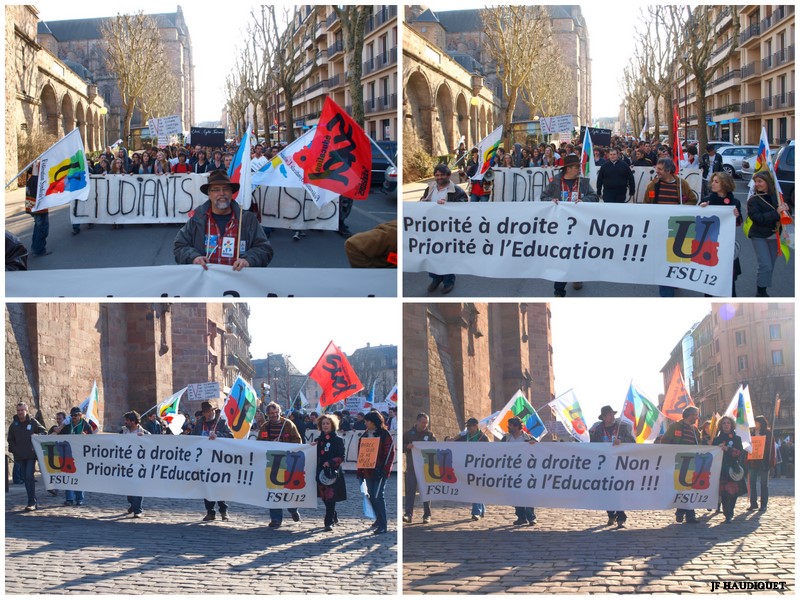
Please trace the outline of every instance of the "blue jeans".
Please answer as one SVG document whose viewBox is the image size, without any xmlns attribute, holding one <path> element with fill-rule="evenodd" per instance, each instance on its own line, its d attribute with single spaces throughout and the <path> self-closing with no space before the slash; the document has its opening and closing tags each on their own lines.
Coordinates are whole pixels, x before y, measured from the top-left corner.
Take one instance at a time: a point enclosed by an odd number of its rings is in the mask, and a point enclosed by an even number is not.
<svg viewBox="0 0 800 600">
<path fill-rule="evenodd" d="M 405 474 L 405 500 L 404 511 L 405 515 L 411 517 L 413 513 L 417 488 L 417 482 L 414 471 L 409 469 Z M 431 505 L 430 501 L 423 502 L 423 516 L 427 517 L 431 515 Z"/>
<path fill-rule="evenodd" d="M 757 485 L 760 478 L 760 509 L 766 509 L 769 497 L 768 490 L 768 476 L 769 470 L 765 469 L 751 468 L 749 472 L 750 506 L 757 506 L 758 492 Z"/>
<path fill-rule="evenodd" d="M 15 466 L 18 464 L 24 478 L 24 482 L 27 494 L 27 505 L 36 505 L 37 503 L 35 492 L 35 472 L 36 458 L 29 459 L 19 459 L 15 460 Z"/>
<path fill-rule="evenodd" d="M 127 500 L 131 506 L 133 510 L 133 514 L 142 514 L 142 507 L 143 497 L 137 496 L 127 496 Z"/>
<path fill-rule="evenodd" d="M 31 251 L 33 255 L 42 255 L 46 250 L 46 241 L 49 231 L 49 214 L 45 212 L 43 213 L 31 213 L 34 220 L 34 226 L 31 244 Z"/>
<path fill-rule="evenodd" d="M 283 509 L 269 509 L 270 521 L 281 525 L 283 518 Z M 295 508 L 290 508 L 286 510 L 288 510 L 290 514 L 295 514 L 299 511 Z"/>
<path fill-rule="evenodd" d="M 767 288 L 771 286 L 773 271 L 777 256 L 777 243 L 774 236 L 769 238 L 750 238 L 756 255 L 758 267 L 756 283 L 758 287 Z"/>
<path fill-rule="evenodd" d="M 531 524 L 536 517 L 535 514 L 535 508 L 531 507 L 514 507 L 516 515 L 518 520 L 524 520 Z"/>
<path fill-rule="evenodd" d="M 485 516 L 485 505 L 477 503 L 473 503 L 471 510 L 471 515 L 481 517 Z"/>
<path fill-rule="evenodd" d="M 376 478 L 366 478 L 366 483 L 367 489 L 373 509 L 376 515 L 377 530 L 386 530 L 388 525 L 387 514 L 384 496 L 384 491 L 386 480 L 383 476 Z"/>
<path fill-rule="evenodd" d="M 488 202 L 490 198 L 491 197 L 487 195 L 485 196 L 479 196 L 475 194 L 471 194 L 470 197 L 470 202 Z"/>
<path fill-rule="evenodd" d="M 442 283 L 446 286 L 450 286 L 454 285 L 455 281 L 455 274 L 451 274 L 441 275 L 433 273 L 428 273 L 433 282 Z"/>
<path fill-rule="evenodd" d="M 70 502 L 83 503 L 84 501 L 84 491 L 65 490 L 65 497 L 66 501 Z"/>
</svg>

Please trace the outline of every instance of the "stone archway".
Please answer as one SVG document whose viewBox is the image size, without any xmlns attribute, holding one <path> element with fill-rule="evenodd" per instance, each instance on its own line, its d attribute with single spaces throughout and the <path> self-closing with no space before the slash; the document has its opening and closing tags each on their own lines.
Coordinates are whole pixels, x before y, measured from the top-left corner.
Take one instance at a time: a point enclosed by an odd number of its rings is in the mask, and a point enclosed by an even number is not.
<svg viewBox="0 0 800 600">
<path fill-rule="evenodd" d="M 487 113 L 485 105 L 482 104 L 480 109 L 479 126 L 479 135 L 480 139 L 486 138 L 487 134 Z"/>
<path fill-rule="evenodd" d="M 470 120 L 468 104 L 465 96 L 462 91 L 458 96 L 456 102 L 456 111 L 457 129 L 458 137 L 464 136 L 465 142 L 468 146 L 470 142 L 469 123 Z"/>
<path fill-rule="evenodd" d="M 45 134 L 53 136 L 57 138 L 59 133 L 58 112 L 58 106 L 55 91 L 51 85 L 46 84 L 43 88 L 40 94 L 40 127 Z"/>
<path fill-rule="evenodd" d="M 430 85 L 424 75 L 417 70 L 409 76 L 404 89 L 408 105 L 408 110 L 405 116 L 406 123 L 417 136 L 426 152 L 432 153 L 433 147 L 432 120 L 432 109 L 433 105 Z"/>
<path fill-rule="evenodd" d="M 86 135 L 86 117 L 84 107 L 82 101 L 78 101 L 75 112 L 76 125 L 79 130 L 84 146 L 88 147 L 88 141 Z"/>
<path fill-rule="evenodd" d="M 63 96 L 61 104 L 61 126 L 62 134 L 65 135 L 75 128 L 75 116 L 72 99 L 67 91 Z"/>
<path fill-rule="evenodd" d="M 441 126 L 434 133 L 434 156 L 441 156 L 451 153 L 454 143 L 454 117 L 452 93 L 446 83 L 442 83 L 438 88 L 435 101 L 436 105 L 436 115 Z"/>
<path fill-rule="evenodd" d="M 94 111 L 90 108 L 88 108 L 86 114 L 86 132 L 85 145 L 90 152 L 96 150 L 95 138 L 96 134 L 96 117 Z"/>
</svg>

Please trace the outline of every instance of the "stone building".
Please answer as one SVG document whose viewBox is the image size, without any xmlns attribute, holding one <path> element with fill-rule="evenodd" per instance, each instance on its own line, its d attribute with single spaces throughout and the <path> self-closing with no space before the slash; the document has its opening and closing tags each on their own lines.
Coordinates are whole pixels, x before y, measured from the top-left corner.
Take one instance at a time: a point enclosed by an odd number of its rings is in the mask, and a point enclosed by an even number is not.
<svg viewBox="0 0 800 600">
<path fill-rule="evenodd" d="M 455 303 L 431 304 L 416 303 L 403 305 L 403 382 L 401 403 L 404 429 L 409 430 L 418 411 L 430 414 L 434 430 L 441 438 L 461 432 L 468 417 L 483 418 L 502 408 L 519 388 L 524 392 L 533 406 L 538 410 L 555 397 L 549 306 L 544 304 L 510 303 Z M 546 410 L 541 418 L 548 419 L 550 414 Z"/>
<path fill-rule="evenodd" d="M 37 152 L 43 151 L 47 146 L 77 127 L 88 151 L 100 150 L 105 142 L 105 113 L 107 109 L 103 94 L 99 92 L 93 77 L 80 65 L 67 59 L 63 60 L 37 41 L 38 10 L 32 5 L 5 5 L 5 163 L 6 181 L 14 176 L 25 164 L 19 164 L 21 149 L 35 142 Z"/>
<path fill-rule="evenodd" d="M 64 60 L 79 64 L 91 74 L 100 94 L 108 102 L 107 129 L 107 144 L 121 137 L 124 112 L 115 76 L 105 66 L 101 24 L 110 17 L 100 17 L 93 19 L 84 19 L 38 22 L 38 42 L 53 54 Z M 184 131 L 188 131 L 190 126 L 195 123 L 195 93 L 194 66 L 191 39 L 181 7 L 177 6 L 176 12 L 150 15 L 157 21 L 165 51 L 164 62 L 176 77 L 180 93 L 175 100 L 175 114 L 180 116 Z M 137 110 L 131 122 L 131 129 L 139 129 L 146 126 Z"/>
<path fill-rule="evenodd" d="M 275 401 L 285 410 L 290 406 L 290 399 L 294 400 L 301 389 L 312 406 L 316 406 L 319 396 L 312 393 L 308 386 L 303 386 L 307 379 L 306 374 L 300 372 L 290 359 L 291 355 L 272 353 L 268 353 L 267 357 L 252 360 L 254 372 L 253 385 L 263 402 Z"/>
<path fill-rule="evenodd" d="M 254 373 L 249 354 L 250 337 L 247 326 L 248 308 L 246 304 L 55 303 L 13 304 L 6 305 L 6 399 L 5 412 L 7 421 L 14 413 L 15 404 L 20 401 L 28 402 L 32 414 L 41 416 L 50 426 L 57 411 L 67 411 L 87 398 L 95 380 L 103 406 L 104 431 L 117 431 L 122 414 L 128 410 L 143 412 L 188 384 L 218 381 L 222 390 L 240 374 L 250 383 Z M 199 402 L 192 403 L 184 396 L 180 405 L 191 413 L 198 409 Z"/>
<path fill-rule="evenodd" d="M 748 384 L 755 414 L 763 414 L 770 420 L 773 413 L 776 394 L 780 394 L 782 401 L 775 425 L 777 430 L 793 431 L 795 415 L 795 350 L 794 304 L 789 303 L 764 303 L 713 304 L 711 312 L 687 334 L 692 338 L 689 343 L 683 338 L 673 351 L 670 359 L 661 370 L 666 390 L 675 365 L 680 365 L 684 373 L 691 372 L 690 393 L 703 418 L 709 418 L 715 412 L 723 415 L 740 384 Z"/>
<path fill-rule="evenodd" d="M 364 386 L 364 388 L 360 395 L 368 396 L 374 388 L 374 401 L 382 402 L 397 382 L 397 345 L 383 345 L 373 346 L 367 343 L 366 347 L 357 349 L 347 358 Z"/>
</svg>

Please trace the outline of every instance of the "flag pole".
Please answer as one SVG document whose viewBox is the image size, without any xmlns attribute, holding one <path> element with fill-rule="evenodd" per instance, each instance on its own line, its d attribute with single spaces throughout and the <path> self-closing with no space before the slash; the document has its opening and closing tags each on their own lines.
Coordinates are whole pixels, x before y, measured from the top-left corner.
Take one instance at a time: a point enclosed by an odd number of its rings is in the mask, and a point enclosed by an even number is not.
<svg viewBox="0 0 800 600">
<path fill-rule="evenodd" d="M 144 417 L 153 410 L 157 408 L 158 404 L 158 403 L 140 415 L 140 419 Z"/>
<path fill-rule="evenodd" d="M 31 167 L 44 153 L 42 153 L 27 165 L 16 175 L 10 180 L 6 183 L 5 188 L 6 189 L 15 181 L 22 175 L 27 171 L 27 169 Z"/>
<path fill-rule="evenodd" d="M 377 143 L 377 142 L 368 135 L 365 130 L 364 133 L 372 143 L 394 168 L 398 168 L 394 162 L 384 151 Z"/>
</svg>

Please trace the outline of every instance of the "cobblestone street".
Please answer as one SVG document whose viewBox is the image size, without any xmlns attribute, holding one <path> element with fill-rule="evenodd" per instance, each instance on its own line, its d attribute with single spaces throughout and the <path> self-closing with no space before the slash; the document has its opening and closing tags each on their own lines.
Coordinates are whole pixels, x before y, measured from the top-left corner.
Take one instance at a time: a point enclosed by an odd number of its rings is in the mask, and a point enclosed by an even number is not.
<svg viewBox="0 0 800 600">
<path fill-rule="evenodd" d="M 723 515 L 698 510 L 699 525 L 676 524 L 673 511 L 629 511 L 627 529 L 606 528 L 606 513 L 599 511 L 551 509 L 536 509 L 538 524 L 533 527 L 513 527 L 514 512 L 512 507 L 486 505 L 486 519 L 472 522 L 469 505 L 434 503 L 431 523 L 421 524 L 422 513 L 418 498 L 414 522 L 403 527 L 403 585 L 405 593 L 459 593 L 470 594 L 505 593 L 553 594 L 624 593 L 710 593 L 712 582 L 776 581 L 788 584 L 787 593 L 795 593 L 795 536 L 794 479 L 770 480 L 770 498 L 767 512 L 747 512 L 748 499 L 739 497 L 733 522 L 725 525 Z"/>
<path fill-rule="evenodd" d="M 340 523 L 330 534 L 323 531 L 323 504 L 316 510 L 301 510 L 302 521 L 296 524 L 285 511 L 282 529 L 269 529 L 268 509 L 230 503 L 230 521 L 200 522 L 205 513 L 202 500 L 144 498 L 144 519 L 134 519 L 128 515 L 126 497 L 88 492 L 84 507 L 63 506 L 64 494 L 54 498 L 37 482 L 38 511 L 27 513 L 23 511 L 26 499 L 23 485 L 14 485 L 6 496 L 6 528 L 5 593 L 10 594 L 183 594 L 194 593 L 219 594 L 396 594 L 397 586 L 396 476 L 392 476 L 385 489 L 390 528 L 386 535 L 371 535 L 370 522 L 363 517 L 361 497 L 355 475 L 347 474 L 348 500 L 337 505 Z"/>
</svg>

